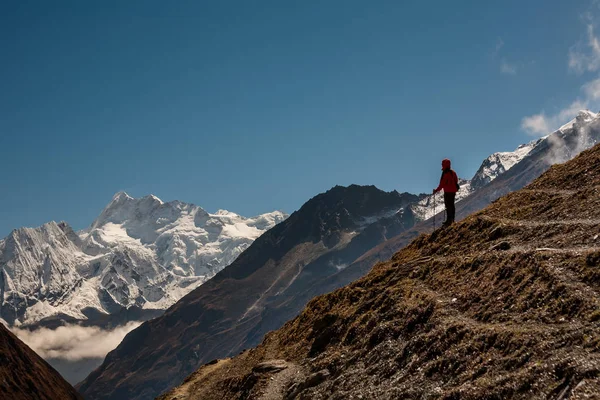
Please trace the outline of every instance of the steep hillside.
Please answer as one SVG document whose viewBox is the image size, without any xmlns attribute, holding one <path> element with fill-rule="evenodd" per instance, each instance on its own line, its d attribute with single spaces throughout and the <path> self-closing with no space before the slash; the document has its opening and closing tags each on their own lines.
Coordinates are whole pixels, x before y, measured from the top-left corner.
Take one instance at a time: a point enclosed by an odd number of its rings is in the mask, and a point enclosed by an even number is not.
<svg viewBox="0 0 600 400">
<path fill-rule="evenodd" d="M 0 322 L 0 399 L 21 400 L 77 400 L 82 398 L 54 369 L 17 338 Z"/>
<path fill-rule="evenodd" d="M 505 196 L 483 210 L 455 225 L 418 238 L 387 262 L 376 265 L 367 276 L 345 287 L 312 300 L 298 317 L 266 336 L 262 344 L 233 358 L 210 363 L 188 377 L 183 384 L 160 399 L 366 399 L 429 398 L 452 399 L 573 399 L 598 398 L 600 386 L 600 149 L 599 145 L 564 164 L 555 166 L 524 189 Z"/>
<path fill-rule="evenodd" d="M 568 161 L 584 150 L 589 148 L 600 141 L 600 115 L 587 111 L 581 111 L 577 117 L 550 135 L 522 146 L 513 153 L 495 153 L 486 160 L 470 182 L 476 189 L 457 203 L 457 218 L 461 219 L 485 207 L 503 195 L 523 188 L 550 168 L 553 163 Z M 431 232 L 434 221 L 430 218 L 418 223 L 410 229 L 368 251 L 338 275 L 328 278 L 327 285 L 331 291 L 365 275 L 375 263 L 387 259 L 415 239 L 419 234 Z M 505 167 L 495 166 L 488 160 L 503 159 Z M 443 208 L 439 206 L 437 220 L 438 228 L 443 218 Z M 502 174 L 490 175 L 484 172 L 490 169 L 496 171 L 507 168 Z M 490 182 L 480 187 L 480 183 L 486 175 Z M 438 205 L 443 204 L 441 198 L 437 200 Z M 433 216 L 432 211 L 426 215 Z"/>
<path fill-rule="evenodd" d="M 417 196 L 395 192 L 384 192 L 372 186 L 353 186 L 347 187 L 338 186 L 310 200 L 289 218 L 260 237 L 230 265 L 209 281 L 183 298 L 161 317 L 149 321 L 130 333 L 114 351 L 108 354 L 103 364 L 78 386 L 88 399 L 144 399 L 152 397 L 177 384 L 188 374 L 204 363 L 218 357 L 236 354 L 242 349 L 256 345 L 269 330 L 278 328 L 302 309 L 308 299 L 295 295 L 305 292 L 317 282 L 342 270 L 366 251 L 414 224 L 413 214 L 404 212 L 407 206 L 419 200 Z"/>
</svg>

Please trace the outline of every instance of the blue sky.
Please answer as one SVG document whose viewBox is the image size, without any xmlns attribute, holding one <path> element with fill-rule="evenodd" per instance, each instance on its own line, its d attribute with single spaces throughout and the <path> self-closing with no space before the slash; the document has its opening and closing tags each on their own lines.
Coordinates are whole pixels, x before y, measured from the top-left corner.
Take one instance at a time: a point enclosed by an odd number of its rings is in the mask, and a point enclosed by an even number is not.
<svg viewBox="0 0 600 400">
<path fill-rule="evenodd" d="M 77 229 L 87 227 L 118 190 L 137 197 L 152 193 L 166 201 L 176 199 L 201 205 L 210 212 L 222 208 L 248 216 L 277 209 L 292 212 L 311 197 L 337 184 L 373 184 L 385 190 L 429 192 L 438 182 L 440 159 L 449 157 L 460 176 L 469 178 L 490 152 L 511 150 L 573 117 L 578 108 L 598 107 L 600 52 L 595 30 L 599 7 L 594 1 L 458 1 L 450 2 L 333 0 L 322 2 L 240 1 L 107 1 L 52 1 L 1 2 L 0 7 L 0 237 L 21 226 L 36 226 L 50 220 L 66 220 Z"/>
</svg>

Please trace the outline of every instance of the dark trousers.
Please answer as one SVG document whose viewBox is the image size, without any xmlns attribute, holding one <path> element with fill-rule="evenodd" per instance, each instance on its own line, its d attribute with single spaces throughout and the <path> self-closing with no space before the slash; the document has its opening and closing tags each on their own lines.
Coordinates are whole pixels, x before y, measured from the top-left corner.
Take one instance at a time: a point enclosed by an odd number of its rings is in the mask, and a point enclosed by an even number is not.
<svg viewBox="0 0 600 400">
<path fill-rule="evenodd" d="M 446 192 L 444 192 L 444 202 L 447 216 L 446 217 L 446 223 L 453 223 L 455 219 L 455 201 L 456 193 Z"/>
</svg>

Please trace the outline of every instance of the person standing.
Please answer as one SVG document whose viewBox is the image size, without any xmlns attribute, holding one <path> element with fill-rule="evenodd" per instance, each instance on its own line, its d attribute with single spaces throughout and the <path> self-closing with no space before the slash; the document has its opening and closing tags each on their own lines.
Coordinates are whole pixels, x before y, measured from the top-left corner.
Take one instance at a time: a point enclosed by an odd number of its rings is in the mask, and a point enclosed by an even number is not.
<svg viewBox="0 0 600 400">
<path fill-rule="evenodd" d="M 442 190 L 444 191 L 444 202 L 446 210 L 446 220 L 443 224 L 443 226 L 448 226 L 455 222 L 455 202 L 456 194 L 459 189 L 458 178 L 456 172 L 451 169 L 451 161 L 445 158 L 442 162 L 442 173 L 439 186 L 433 190 L 433 195 Z"/>
</svg>

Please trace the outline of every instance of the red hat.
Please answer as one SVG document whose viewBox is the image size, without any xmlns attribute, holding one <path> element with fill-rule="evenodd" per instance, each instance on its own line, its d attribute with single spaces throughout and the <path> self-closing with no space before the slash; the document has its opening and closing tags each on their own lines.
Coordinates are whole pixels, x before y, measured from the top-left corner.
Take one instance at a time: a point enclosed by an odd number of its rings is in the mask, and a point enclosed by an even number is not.
<svg viewBox="0 0 600 400">
<path fill-rule="evenodd" d="M 443 170 L 452 168 L 451 167 L 451 161 L 449 159 L 446 159 L 442 160 L 442 168 Z"/>
</svg>

